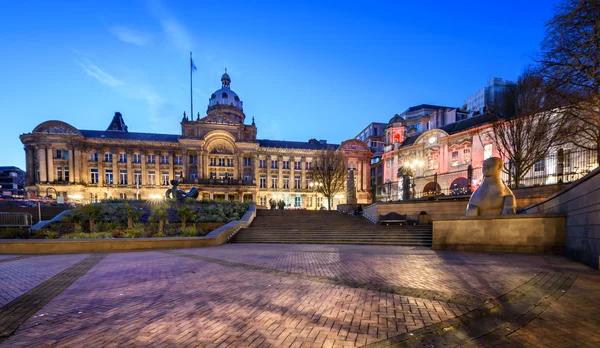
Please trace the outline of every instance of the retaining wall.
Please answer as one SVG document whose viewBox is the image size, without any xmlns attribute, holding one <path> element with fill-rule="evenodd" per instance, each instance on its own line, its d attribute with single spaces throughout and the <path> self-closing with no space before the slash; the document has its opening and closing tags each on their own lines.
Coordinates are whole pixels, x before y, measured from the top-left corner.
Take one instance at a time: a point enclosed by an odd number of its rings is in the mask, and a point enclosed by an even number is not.
<svg viewBox="0 0 600 348">
<path fill-rule="evenodd" d="M 240 220 L 231 222 L 212 231 L 205 236 L 201 237 L 145 238 L 125 239 L 126 238 L 112 239 L 50 240 L 22 240 L 8 239 L 0 240 L 0 254 L 36 254 L 69 253 L 115 252 L 166 249 L 193 248 L 219 245 L 227 243 L 241 228 L 248 227 L 251 223 L 256 215 L 256 205 L 252 205 Z"/>
<path fill-rule="evenodd" d="M 600 269 L 600 167 L 596 169 L 577 181 L 570 184 L 560 191 L 541 202 L 530 206 L 522 210 L 527 214 L 548 213 L 558 213 L 566 215 L 566 231 L 565 254 L 594 268 Z"/>
</svg>

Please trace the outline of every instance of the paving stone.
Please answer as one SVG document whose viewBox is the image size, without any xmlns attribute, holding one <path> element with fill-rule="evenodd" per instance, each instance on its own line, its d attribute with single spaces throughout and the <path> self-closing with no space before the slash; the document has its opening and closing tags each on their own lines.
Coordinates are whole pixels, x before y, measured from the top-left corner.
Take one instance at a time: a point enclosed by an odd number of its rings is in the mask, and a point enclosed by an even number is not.
<svg viewBox="0 0 600 348">
<path fill-rule="evenodd" d="M 22 324 L 0 346 L 175 347 L 319 347 L 323 346 L 352 347 L 383 343 L 400 335 L 435 337 L 436 346 L 470 345 L 497 346 L 598 346 L 600 327 L 597 317 L 600 307 L 600 273 L 561 257 L 491 253 L 435 252 L 427 249 L 377 246 L 285 245 L 234 244 L 202 249 L 184 249 L 171 252 L 110 253 Z M 22 279 L 47 277 L 23 292 L 17 298 L 81 260 L 88 255 L 51 255 L 0 263 L 0 278 Z M 459 334 L 452 338 L 443 330 L 436 335 L 437 329 L 456 327 Z M 479 323 L 480 330 L 469 329 L 468 322 Z M 467 303 L 466 297 L 488 302 Z M 56 272 L 42 269 L 56 267 L 62 265 Z M 47 259 L 40 263 L 31 263 L 42 257 Z M 572 275 L 577 277 L 574 283 L 569 284 Z"/>
</svg>

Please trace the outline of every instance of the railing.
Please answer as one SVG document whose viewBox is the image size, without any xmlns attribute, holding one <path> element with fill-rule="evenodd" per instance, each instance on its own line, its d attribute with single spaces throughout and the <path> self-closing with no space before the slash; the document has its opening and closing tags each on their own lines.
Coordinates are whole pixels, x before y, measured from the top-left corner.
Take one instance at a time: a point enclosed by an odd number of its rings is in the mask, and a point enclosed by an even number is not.
<svg viewBox="0 0 600 348">
<path fill-rule="evenodd" d="M 33 221 L 32 214 L 28 213 L 16 213 L 0 212 L 0 227 L 27 227 L 31 226 Z"/>
<path fill-rule="evenodd" d="M 468 195 L 480 185 L 483 179 L 482 168 L 472 168 L 471 175 L 468 169 L 454 172 L 434 175 L 410 177 L 408 187 L 403 186 L 403 179 L 374 186 L 371 188 L 374 201 L 391 201 L 421 199 L 425 199 L 429 197 L 452 197 Z M 596 151 L 578 150 L 572 151 L 561 151 L 548 155 L 544 160 L 537 163 L 520 181 L 519 187 L 528 187 L 572 182 L 582 177 L 598 167 Z M 507 161 L 502 177 L 503 181 L 513 189 L 516 185 L 508 174 L 509 166 Z M 408 192 L 404 192 L 403 188 L 408 188 Z"/>
<path fill-rule="evenodd" d="M 256 183 L 252 180 L 227 179 L 184 179 L 182 184 L 199 185 L 207 185 L 240 186 L 256 186 Z"/>
<path fill-rule="evenodd" d="M 577 180 L 598 167 L 596 151 L 578 150 L 573 151 L 568 151 L 556 152 L 549 155 L 543 160 L 535 164 L 524 177 L 520 180 L 519 187 L 527 187 L 572 182 Z M 513 179 L 508 174 L 511 169 L 508 161 L 505 165 L 505 170 L 502 177 L 505 183 L 513 188 L 516 186 Z"/>
</svg>

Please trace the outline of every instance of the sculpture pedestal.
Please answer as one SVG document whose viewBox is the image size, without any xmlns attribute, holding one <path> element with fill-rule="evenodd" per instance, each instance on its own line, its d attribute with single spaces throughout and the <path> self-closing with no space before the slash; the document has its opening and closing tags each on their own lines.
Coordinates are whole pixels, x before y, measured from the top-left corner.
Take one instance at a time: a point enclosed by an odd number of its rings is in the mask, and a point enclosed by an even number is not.
<svg viewBox="0 0 600 348">
<path fill-rule="evenodd" d="M 482 216 L 472 217 L 460 216 L 449 218 L 433 219 L 433 237 L 432 250 L 457 250 L 480 251 L 507 252 L 556 253 L 562 253 L 565 243 L 565 219 L 564 215 L 544 214 L 524 215 L 488 216 Z"/>
</svg>

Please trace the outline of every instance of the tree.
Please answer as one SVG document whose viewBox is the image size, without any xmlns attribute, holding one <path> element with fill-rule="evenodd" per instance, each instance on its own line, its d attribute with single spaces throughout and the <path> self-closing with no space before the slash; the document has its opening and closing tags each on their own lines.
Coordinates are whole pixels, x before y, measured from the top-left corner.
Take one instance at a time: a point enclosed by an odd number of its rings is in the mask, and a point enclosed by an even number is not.
<svg viewBox="0 0 600 348">
<path fill-rule="evenodd" d="M 159 233 L 164 233 L 164 225 L 166 220 L 168 220 L 169 215 L 167 210 L 164 205 L 158 205 L 154 207 L 153 206 L 152 214 L 152 218 L 154 221 L 158 221 L 159 225 L 158 230 Z"/>
<path fill-rule="evenodd" d="M 197 213 L 195 208 L 193 208 L 189 202 L 185 202 L 177 205 L 178 206 L 174 209 L 176 210 L 176 215 L 180 218 L 182 225 L 182 229 L 185 230 L 187 221 L 191 220 L 195 217 Z"/>
<path fill-rule="evenodd" d="M 571 128 L 571 142 L 575 145 L 586 150 L 597 151 L 597 162 L 600 166 L 600 108 L 600 2 L 596 0 L 564 0 L 556 9 L 555 15 L 546 25 L 546 36 L 542 43 L 542 54 L 539 62 L 542 67 L 542 73 L 551 83 L 553 96 L 563 103 L 563 113 L 574 121 Z"/>
<path fill-rule="evenodd" d="M 310 170 L 310 174 L 314 183 L 315 191 L 326 197 L 328 202 L 328 210 L 331 210 L 331 200 L 336 194 L 344 191 L 348 172 L 345 161 L 340 153 L 330 148 L 329 148 L 316 157 L 312 169 Z"/>
<path fill-rule="evenodd" d="M 82 212 L 85 217 L 89 220 L 90 230 L 90 232 L 95 232 L 95 220 L 102 214 L 103 210 L 102 206 L 99 204 L 88 204 L 82 208 Z"/>
<path fill-rule="evenodd" d="M 502 158 L 509 161 L 509 166 L 504 170 L 509 173 L 513 185 L 518 187 L 522 179 L 535 164 L 544 159 L 554 147 L 560 145 L 565 141 L 563 133 L 568 126 L 567 119 L 557 112 L 557 105 L 554 99 L 548 97 L 547 81 L 543 78 L 532 68 L 527 68 L 515 85 L 509 85 L 506 90 L 490 107 L 488 111 L 493 118 L 492 129 L 494 134 L 491 138 L 494 145 L 498 150 Z"/>
<path fill-rule="evenodd" d="M 143 215 L 143 211 L 135 207 L 130 205 L 130 204 L 126 202 L 124 206 L 127 218 L 127 227 L 129 228 L 133 228 L 134 219 L 136 222 Z"/>
</svg>

